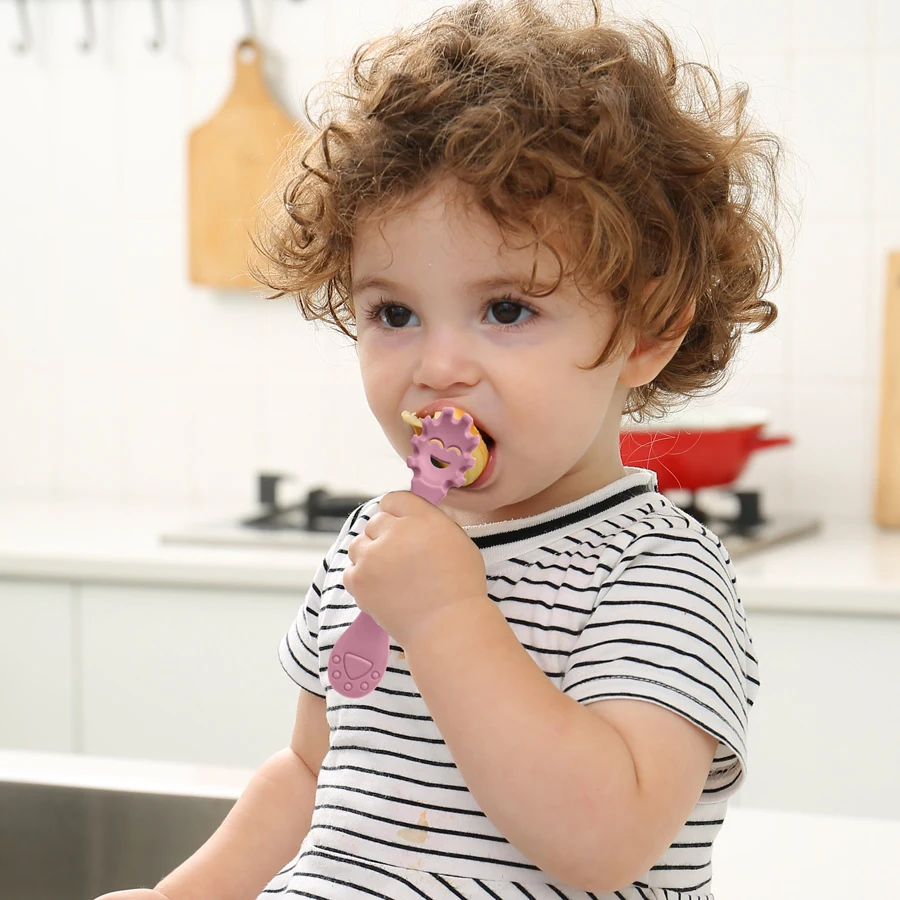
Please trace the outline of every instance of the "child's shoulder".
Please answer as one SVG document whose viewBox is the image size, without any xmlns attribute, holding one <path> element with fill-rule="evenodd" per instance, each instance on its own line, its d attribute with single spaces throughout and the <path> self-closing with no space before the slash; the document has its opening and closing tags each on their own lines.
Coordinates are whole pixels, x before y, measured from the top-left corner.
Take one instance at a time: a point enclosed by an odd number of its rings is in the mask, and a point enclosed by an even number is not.
<svg viewBox="0 0 900 900">
<path fill-rule="evenodd" d="M 732 603 L 737 601 L 736 576 L 728 550 L 717 534 L 677 505 L 668 497 L 655 490 L 645 494 L 631 506 L 584 523 L 577 529 L 556 539 L 533 554 L 533 563 L 539 566 L 546 555 L 554 555 L 565 561 L 569 578 L 577 578 L 580 572 L 590 576 L 591 585 L 604 591 L 614 586 L 645 590 L 657 587 L 693 584 L 695 591 L 699 583 Z"/>
<path fill-rule="evenodd" d="M 731 559 L 726 547 L 717 534 L 693 516 L 675 504 L 670 498 L 658 492 L 648 495 L 648 502 L 628 516 L 634 520 L 621 525 L 613 535 L 615 546 L 621 548 L 623 557 L 632 558 L 638 555 L 652 553 L 662 547 L 668 547 L 672 553 L 704 559 L 715 558 L 724 566 L 731 569 Z"/>
<path fill-rule="evenodd" d="M 575 529 L 554 541 L 554 547 L 583 545 L 586 550 L 605 548 L 624 557 L 652 551 L 652 546 L 666 544 L 686 554 L 717 557 L 726 565 L 731 566 L 731 561 L 727 549 L 718 535 L 655 488 L 655 483 L 652 489 L 636 497 L 634 503 L 626 504 L 610 511 L 609 515 L 599 515 L 583 522 Z"/>
</svg>

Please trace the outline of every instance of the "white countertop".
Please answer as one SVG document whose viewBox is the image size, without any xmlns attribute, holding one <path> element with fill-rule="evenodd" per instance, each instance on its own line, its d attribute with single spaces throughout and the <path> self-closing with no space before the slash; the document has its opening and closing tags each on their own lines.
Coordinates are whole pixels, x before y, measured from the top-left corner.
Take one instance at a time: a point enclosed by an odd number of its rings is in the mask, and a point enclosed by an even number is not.
<svg viewBox="0 0 900 900">
<path fill-rule="evenodd" d="M 226 588 L 256 588 L 297 592 L 307 588 L 325 551 L 320 549 L 195 546 L 162 543 L 161 534 L 208 523 L 233 521 L 237 516 L 233 503 L 225 508 L 190 506 L 59 501 L 10 501 L 0 498 L 0 577 L 91 582 L 187 585 Z"/>
<path fill-rule="evenodd" d="M 838 525 L 826 522 L 819 533 L 752 554 L 735 561 L 739 589 L 746 608 L 771 611 L 866 615 L 900 617 L 900 530 L 884 530 L 863 523 Z"/>
<path fill-rule="evenodd" d="M 17 501 L 0 498 L 0 578 L 153 584 L 173 584 L 225 588 L 249 588 L 294 592 L 306 589 L 324 552 L 323 546 L 309 549 L 169 545 L 159 540 L 162 534 L 208 523 L 229 522 L 236 517 L 234 505 L 224 508 L 138 504 L 124 505 L 81 502 Z M 741 594 L 748 610 L 900 616 L 900 530 L 885 531 L 863 524 L 837 525 L 826 523 L 820 533 L 735 560 Z"/>
<path fill-rule="evenodd" d="M 895 879 L 894 862 L 900 842 L 900 820 L 826 816 L 734 806 L 729 810 L 722 830 L 715 843 L 713 859 L 715 894 L 723 900 L 841 900 L 860 897 L 888 897 Z M 174 795 L 236 799 L 252 775 L 251 770 L 85 756 L 0 750 L 0 782 L 9 782 Z"/>
</svg>

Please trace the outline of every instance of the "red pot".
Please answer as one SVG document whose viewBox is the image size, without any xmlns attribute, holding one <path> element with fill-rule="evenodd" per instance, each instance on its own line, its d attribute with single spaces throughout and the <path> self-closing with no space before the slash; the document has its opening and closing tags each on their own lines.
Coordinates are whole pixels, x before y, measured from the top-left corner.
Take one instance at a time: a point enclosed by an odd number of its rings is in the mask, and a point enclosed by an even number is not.
<svg viewBox="0 0 900 900">
<path fill-rule="evenodd" d="M 660 491 L 681 490 L 695 491 L 702 488 L 730 486 L 738 479 L 753 451 L 790 444 L 794 441 L 788 436 L 762 437 L 761 433 L 769 418 L 762 410 L 733 408 L 717 410 L 698 410 L 652 423 L 624 426 L 620 436 L 621 459 L 625 465 L 647 468 L 657 472 Z"/>
</svg>

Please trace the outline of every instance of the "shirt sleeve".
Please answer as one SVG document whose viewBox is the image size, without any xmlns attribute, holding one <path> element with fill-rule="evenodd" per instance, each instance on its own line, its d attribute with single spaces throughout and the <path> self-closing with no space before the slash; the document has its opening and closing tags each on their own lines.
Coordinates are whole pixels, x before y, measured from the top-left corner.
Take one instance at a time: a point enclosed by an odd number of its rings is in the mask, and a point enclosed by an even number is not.
<svg viewBox="0 0 900 900">
<path fill-rule="evenodd" d="M 325 698 L 325 691 L 320 672 L 318 637 L 319 633 L 319 616 L 321 600 L 336 554 L 343 548 L 351 534 L 352 528 L 361 511 L 367 504 L 362 504 L 347 517 L 338 535 L 318 567 L 296 619 L 282 639 L 279 648 L 279 659 L 287 675 L 300 687 L 320 697 Z"/>
<path fill-rule="evenodd" d="M 746 738 L 748 714 L 758 689 L 758 670 L 742 604 L 736 591 L 733 567 L 718 539 L 708 531 L 675 530 L 639 535 L 629 546 L 599 589 L 596 605 L 569 658 L 561 689 L 583 705 L 615 697 L 648 701 L 675 712 L 718 739 L 719 743 L 700 802 L 715 802 L 732 796 L 744 780 L 747 762 Z"/>
</svg>

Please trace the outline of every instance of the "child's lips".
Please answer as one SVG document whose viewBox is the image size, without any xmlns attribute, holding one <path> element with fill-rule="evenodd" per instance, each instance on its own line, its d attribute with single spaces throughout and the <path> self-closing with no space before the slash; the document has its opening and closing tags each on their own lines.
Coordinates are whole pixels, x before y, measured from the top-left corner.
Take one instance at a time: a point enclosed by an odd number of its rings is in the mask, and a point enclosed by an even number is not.
<svg viewBox="0 0 900 900">
<path fill-rule="evenodd" d="M 417 418 L 422 419 L 433 415 L 447 407 L 451 407 L 462 410 L 472 417 L 473 423 L 475 427 L 482 436 L 489 447 L 493 445 L 494 441 L 483 425 L 476 416 L 459 401 L 455 400 L 448 399 L 442 400 L 434 401 L 424 406 L 419 410 L 415 414 Z"/>
</svg>

